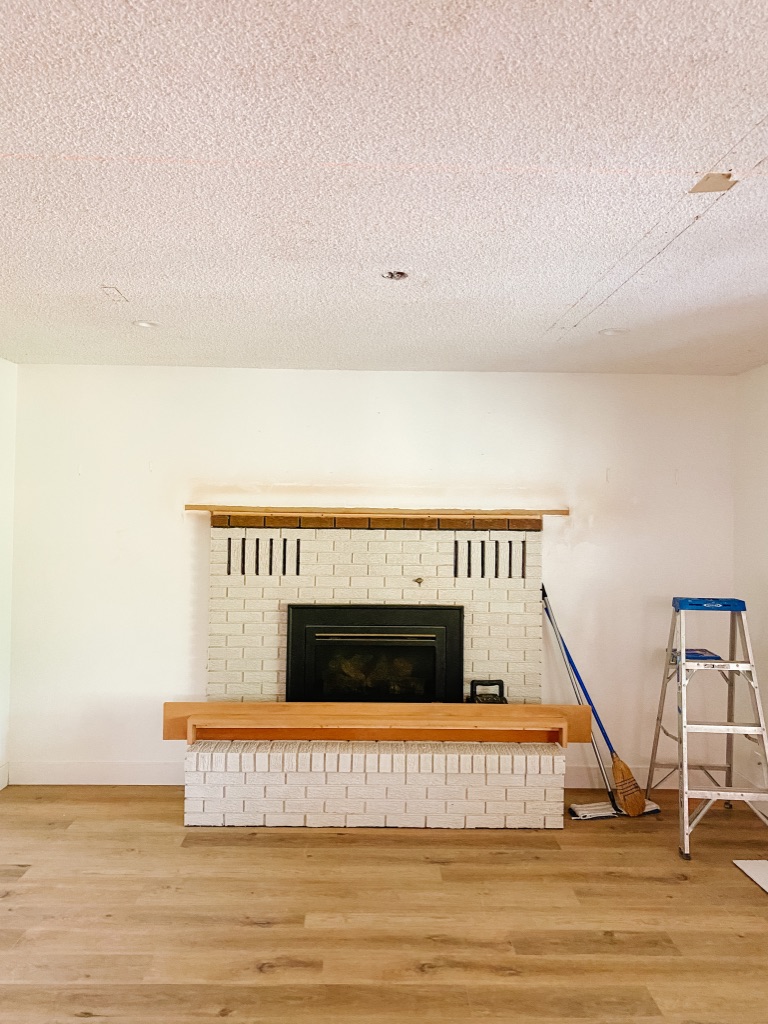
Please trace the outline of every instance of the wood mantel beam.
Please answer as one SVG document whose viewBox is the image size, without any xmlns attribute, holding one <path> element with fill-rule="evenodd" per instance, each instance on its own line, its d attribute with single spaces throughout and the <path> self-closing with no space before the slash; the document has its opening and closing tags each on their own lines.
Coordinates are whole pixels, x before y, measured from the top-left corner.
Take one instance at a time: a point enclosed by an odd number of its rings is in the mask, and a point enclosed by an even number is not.
<svg viewBox="0 0 768 1024">
<path fill-rule="evenodd" d="M 252 702 L 169 702 L 164 705 L 163 735 L 164 739 L 270 739 L 334 739 L 419 740 L 525 742 L 589 742 L 591 735 L 591 713 L 589 707 L 574 705 L 506 705 L 443 703 L 416 704 L 406 703 Z"/>
<path fill-rule="evenodd" d="M 328 528 L 377 529 L 511 530 L 537 531 L 542 529 L 543 515 L 565 516 L 569 514 L 569 509 L 497 509 L 491 510 L 445 509 L 351 508 L 325 508 L 229 506 L 209 504 L 187 504 L 185 510 L 210 513 L 212 527 Z"/>
</svg>

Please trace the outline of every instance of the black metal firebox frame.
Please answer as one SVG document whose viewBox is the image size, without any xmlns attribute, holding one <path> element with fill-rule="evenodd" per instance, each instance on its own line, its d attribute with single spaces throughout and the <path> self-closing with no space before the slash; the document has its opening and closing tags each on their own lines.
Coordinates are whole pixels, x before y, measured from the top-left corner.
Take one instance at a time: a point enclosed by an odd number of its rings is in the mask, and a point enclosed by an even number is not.
<svg viewBox="0 0 768 1024">
<path fill-rule="evenodd" d="M 372 636 L 392 636 L 393 641 L 406 634 L 413 638 L 433 639 L 435 654 L 435 702 L 459 703 L 463 701 L 463 607 L 440 605 L 358 605 L 324 604 L 302 605 L 288 605 L 288 636 L 286 701 L 326 701 L 316 677 L 315 653 L 319 634 L 325 639 L 330 635 L 342 642 L 348 637 L 358 638 L 368 630 Z"/>
</svg>

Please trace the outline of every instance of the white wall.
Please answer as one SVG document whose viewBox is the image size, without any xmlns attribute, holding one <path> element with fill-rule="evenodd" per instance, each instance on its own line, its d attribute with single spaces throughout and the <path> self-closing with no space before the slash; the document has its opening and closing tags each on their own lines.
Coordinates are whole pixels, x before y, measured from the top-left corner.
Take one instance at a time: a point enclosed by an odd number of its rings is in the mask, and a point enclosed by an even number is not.
<svg viewBox="0 0 768 1024">
<path fill-rule="evenodd" d="M 638 376 L 319 372 L 154 368 L 23 366 L 19 371 L 14 598 L 14 688 L 12 704 L 12 780 L 18 782 L 173 782 L 181 780 L 182 744 L 160 740 L 161 701 L 205 694 L 207 518 L 182 511 L 186 502 L 253 504 L 510 507 L 571 506 L 571 518 L 547 520 L 544 538 L 544 576 L 565 634 L 623 757 L 634 765 L 647 764 L 672 593 L 728 593 L 732 588 L 731 379 Z M 570 699 L 561 673 L 552 669 L 544 700 Z M 572 748 L 573 762 L 586 754 Z"/>
<path fill-rule="evenodd" d="M 14 479 L 16 428 L 17 367 L 0 358 L 0 788 L 4 788 L 8 780 L 8 727 L 11 669 L 11 593 L 13 538 Z"/>
<path fill-rule="evenodd" d="M 746 600 L 750 633 L 755 650 L 755 656 L 764 704 L 768 695 L 768 529 L 766 525 L 766 511 L 768 507 L 768 365 L 737 377 L 737 420 L 735 446 L 735 573 L 737 594 Z M 753 753 L 741 759 L 740 766 L 743 773 L 757 782 L 762 781 L 759 765 Z"/>
</svg>

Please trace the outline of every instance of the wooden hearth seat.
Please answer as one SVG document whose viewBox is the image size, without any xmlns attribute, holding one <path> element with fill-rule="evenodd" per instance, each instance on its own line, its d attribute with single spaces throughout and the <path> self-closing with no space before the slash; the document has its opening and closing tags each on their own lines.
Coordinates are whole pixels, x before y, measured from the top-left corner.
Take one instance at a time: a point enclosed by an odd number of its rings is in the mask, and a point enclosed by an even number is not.
<svg viewBox="0 0 768 1024">
<path fill-rule="evenodd" d="M 273 702 L 169 702 L 164 705 L 164 738 L 194 742 L 198 739 L 250 740 L 255 739 L 472 741 L 503 742 L 556 742 L 564 746 L 571 742 L 590 742 L 591 712 L 588 706 L 565 705 L 413 703 Z"/>
</svg>

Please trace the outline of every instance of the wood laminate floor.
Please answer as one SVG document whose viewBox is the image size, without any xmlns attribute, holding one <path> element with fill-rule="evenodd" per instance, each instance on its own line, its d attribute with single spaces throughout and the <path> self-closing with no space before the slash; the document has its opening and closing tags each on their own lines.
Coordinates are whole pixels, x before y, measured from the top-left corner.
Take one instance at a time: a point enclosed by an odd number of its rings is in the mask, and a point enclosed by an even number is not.
<svg viewBox="0 0 768 1024">
<path fill-rule="evenodd" d="M 733 859 L 768 858 L 768 830 L 746 808 L 714 809 L 693 835 L 693 861 L 684 863 L 677 854 L 675 794 L 663 794 L 664 813 L 651 818 L 567 823 L 564 831 L 325 830 L 184 828 L 181 824 L 182 790 L 171 787 L 12 787 L 0 793 L 0 1023 L 59 1024 L 89 1020 L 120 1024 L 157 1024 L 222 1020 L 263 1024 L 450 1024 L 457 1021 L 612 1024 L 768 1024 L 768 895 L 732 864 Z"/>
</svg>

